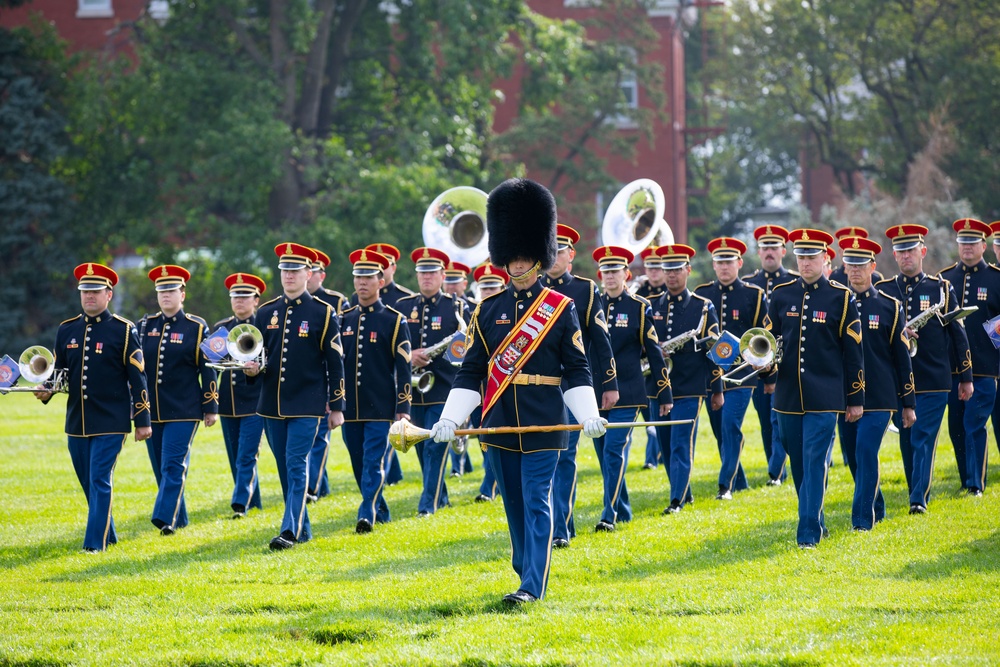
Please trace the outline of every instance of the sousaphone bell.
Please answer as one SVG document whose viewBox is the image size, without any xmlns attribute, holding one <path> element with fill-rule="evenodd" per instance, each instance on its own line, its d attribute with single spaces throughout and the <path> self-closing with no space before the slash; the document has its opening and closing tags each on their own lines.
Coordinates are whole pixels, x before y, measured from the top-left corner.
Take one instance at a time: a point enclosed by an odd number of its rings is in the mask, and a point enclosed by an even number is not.
<svg viewBox="0 0 1000 667">
<path fill-rule="evenodd" d="M 609 205 L 604 217 L 601 230 L 602 245 L 616 245 L 627 248 L 636 256 L 660 236 L 659 245 L 673 244 L 673 234 L 663 217 L 665 210 L 665 198 L 661 187 L 652 179 L 638 179 L 628 184 L 619 191 Z"/>
<path fill-rule="evenodd" d="M 474 187 L 466 186 L 459 186 L 447 190 L 436 197 L 425 212 L 422 228 L 422 236 L 426 246 L 444 251 L 451 260 L 473 266 L 478 265 L 489 257 L 486 215 L 487 193 Z"/>
</svg>

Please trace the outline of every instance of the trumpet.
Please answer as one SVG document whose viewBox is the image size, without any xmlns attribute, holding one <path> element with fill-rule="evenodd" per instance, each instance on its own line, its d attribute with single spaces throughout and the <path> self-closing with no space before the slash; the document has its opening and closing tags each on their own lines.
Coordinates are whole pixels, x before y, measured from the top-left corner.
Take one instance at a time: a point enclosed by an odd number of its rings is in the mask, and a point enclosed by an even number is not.
<svg viewBox="0 0 1000 667">
<path fill-rule="evenodd" d="M 452 346 L 455 357 L 464 358 L 464 338 L 467 328 L 463 318 L 458 317 L 459 327 L 454 333 L 429 347 L 424 351 L 428 358 L 433 359 L 439 356 Z M 435 376 L 428 366 L 411 373 L 411 386 L 421 393 L 427 393 L 433 388 L 435 381 Z M 452 364 L 458 366 L 461 362 Z M 456 341 L 459 336 L 463 337 Z"/>
<path fill-rule="evenodd" d="M 243 370 L 248 362 L 256 361 L 260 365 L 261 371 L 266 365 L 266 354 L 264 349 L 262 335 L 259 329 L 250 323 L 244 323 L 236 326 L 228 333 L 226 341 L 227 352 L 231 359 L 207 364 L 208 367 L 221 371 Z"/>
<path fill-rule="evenodd" d="M 739 386 L 748 380 L 757 376 L 760 368 L 765 368 L 780 361 L 781 353 L 780 338 L 776 339 L 770 332 L 762 328 L 757 327 L 748 329 L 740 339 L 740 355 L 743 359 L 743 363 L 722 376 L 722 380 Z M 735 377 L 749 367 L 754 367 L 756 371 L 741 378 Z"/>
<path fill-rule="evenodd" d="M 68 393 L 65 369 L 55 369 L 54 365 L 55 361 L 53 353 L 42 345 L 28 347 L 23 351 L 18 360 L 18 368 L 20 376 L 30 383 L 42 386 L 39 387 L 13 386 L 5 389 L 0 389 L 0 394 L 5 394 L 11 392 L 32 392 L 41 391 L 49 393 Z"/>
<path fill-rule="evenodd" d="M 904 324 L 904 333 L 908 330 L 917 331 L 929 322 L 931 318 L 940 313 L 945 306 L 946 302 L 944 290 L 942 288 L 941 293 L 941 297 L 938 303 L 919 314 Z M 907 334 L 907 340 L 910 356 L 915 357 L 917 353 L 918 347 L 917 339 Z"/>
</svg>

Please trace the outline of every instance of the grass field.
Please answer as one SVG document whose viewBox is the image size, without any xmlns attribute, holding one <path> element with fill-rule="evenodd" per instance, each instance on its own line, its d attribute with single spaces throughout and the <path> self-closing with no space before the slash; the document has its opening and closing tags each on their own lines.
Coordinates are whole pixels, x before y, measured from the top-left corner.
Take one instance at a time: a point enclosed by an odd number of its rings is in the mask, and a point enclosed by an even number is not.
<svg viewBox="0 0 1000 667">
<path fill-rule="evenodd" d="M 265 443 L 260 467 L 266 509 L 238 522 L 228 519 L 231 484 L 219 427 L 199 430 L 186 493 L 192 525 L 171 537 L 161 537 L 148 521 L 156 489 L 144 445 L 128 442 L 117 467 L 114 508 L 120 543 L 99 556 L 81 553 L 87 505 L 70 466 L 63 430 L 62 396 L 45 408 L 28 395 L 0 397 L 0 570 L 0 665 L 101 665 L 105 664 L 242 665 L 372 664 L 377 665 L 738 665 L 1000 664 L 1000 498 L 996 471 L 984 498 L 961 497 L 950 443 L 942 433 L 929 515 L 911 518 L 896 437 L 888 433 L 883 449 L 882 476 L 890 516 L 870 534 L 850 532 L 851 476 L 841 464 L 832 470 L 826 510 L 831 535 L 816 551 L 800 551 L 795 544 L 796 504 L 793 486 L 768 487 L 754 410 L 748 414 L 745 462 L 752 488 L 727 503 L 714 501 L 719 461 L 706 419 L 701 423 L 694 475 L 695 504 L 677 516 L 660 515 L 668 500 L 665 472 L 640 470 L 645 436 L 637 434 L 628 480 L 636 518 L 611 535 L 591 532 L 601 510 L 601 481 L 591 443 L 581 442 L 577 536 L 569 549 L 555 552 L 547 599 L 514 612 L 501 609 L 499 597 L 517 588 L 501 504 L 474 504 L 482 473 L 479 452 L 472 452 L 476 472 L 448 483 L 454 505 L 428 520 L 414 518 L 420 489 L 414 453 L 403 457 L 406 480 L 386 493 L 395 520 L 364 537 L 353 533 L 358 496 L 339 434 L 335 433 L 330 468 L 333 495 L 310 507 L 315 539 L 288 552 L 269 552 L 266 544 L 278 531 L 282 508 L 274 462 Z"/>
</svg>

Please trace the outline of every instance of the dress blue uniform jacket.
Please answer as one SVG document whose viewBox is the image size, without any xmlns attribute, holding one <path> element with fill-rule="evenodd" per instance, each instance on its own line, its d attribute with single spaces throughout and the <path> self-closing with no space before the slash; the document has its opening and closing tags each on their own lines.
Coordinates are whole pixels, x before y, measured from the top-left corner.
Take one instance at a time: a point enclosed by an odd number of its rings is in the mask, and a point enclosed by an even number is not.
<svg viewBox="0 0 1000 667">
<path fill-rule="evenodd" d="M 710 300 L 715 307 L 719 320 L 720 331 L 727 331 L 739 338 L 749 329 L 762 326 L 767 310 L 767 303 L 763 289 L 756 285 L 746 283 L 738 278 L 730 284 L 723 287 L 718 280 L 695 287 L 695 294 Z M 753 372 L 750 368 L 733 377 L 741 378 L 745 377 Z M 725 385 L 724 390 L 747 388 L 740 385 Z M 721 368 L 716 368 L 720 378 L 723 373 Z"/>
<path fill-rule="evenodd" d="M 652 398 L 660 405 L 673 404 L 673 399 L 665 363 L 653 323 L 651 306 L 646 299 L 624 292 L 617 297 L 602 295 L 606 310 L 606 320 L 609 326 L 612 348 L 617 367 L 624 372 L 618 376 L 619 399 L 615 408 L 635 407 L 646 408 Z M 650 378 L 655 378 L 657 382 L 651 382 L 651 391 L 647 392 L 646 382 L 639 369 L 643 354 L 648 358 L 650 367 Z"/>
<path fill-rule="evenodd" d="M 636 295 L 644 298 L 651 302 L 660 296 L 666 289 L 664 284 L 657 286 L 653 286 L 648 281 L 645 282 L 636 289 L 635 294 Z"/>
<path fill-rule="evenodd" d="M 866 382 L 864 411 L 896 411 L 900 400 L 903 407 L 915 407 L 914 381 L 908 346 L 903 332 L 905 323 L 900 302 L 871 286 L 866 292 L 855 294 L 861 322 Z"/>
<path fill-rule="evenodd" d="M 67 370 L 68 399 L 65 422 L 65 431 L 69 436 L 84 437 L 130 433 L 133 419 L 135 427 L 146 427 L 150 425 L 150 416 L 143 356 L 135 329 L 132 323 L 106 310 L 98 316 L 79 315 L 62 323 L 57 332 L 54 353 L 54 368 Z"/>
<path fill-rule="evenodd" d="M 546 275 L 541 276 L 542 285 L 573 299 L 582 331 L 584 348 L 590 365 L 597 401 L 601 404 L 604 391 L 618 391 L 617 372 L 605 318 L 605 312 L 600 293 L 595 282 L 566 272 L 563 276 L 553 279 Z"/>
<path fill-rule="evenodd" d="M 324 417 L 328 411 L 344 411 L 344 372 L 340 331 L 333 306 L 305 292 L 294 300 L 282 295 L 262 305 L 257 312 L 257 325 L 262 331 L 267 360 L 265 368 L 253 381 L 260 380 L 262 386 L 257 411 L 261 416 L 275 418 Z"/>
<path fill-rule="evenodd" d="M 483 300 L 473 314 L 466 356 L 455 380 L 454 387 L 478 392 L 488 372 L 489 361 L 520 318 L 535 301 L 543 289 L 540 282 L 525 290 L 517 290 L 510 284 L 502 291 Z M 545 337 L 521 370 L 523 374 L 562 377 L 567 387 L 593 386 L 575 307 L 571 302 L 552 323 Z M 550 385 L 515 385 L 511 382 L 490 411 L 484 414 L 482 427 L 545 425 L 562 424 L 565 411 L 561 386 Z M 508 450 L 527 452 L 567 448 L 568 440 L 567 432 L 479 436 L 482 443 Z"/>
<path fill-rule="evenodd" d="M 346 382 L 345 421 L 393 421 L 397 413 L 409 414 L 411 401 L 411 349 L 406 318 L 398 311 L 385 307 L 380 300 L 369 306 L 354 306 L 342 314 L 341 337 L 343 344 Z"/>
<path fill-rule="evenodd" d="M 218 414 L 217 372 L 209 366 L 199 346 L 208 333 L 208 326 L 203 319 L 180 310 L 173 317 L 166 317 L 160 312 L 144 318 L 140 325 L 140 341 L 147 364 L 146 373 L 150 396 L 152 422 L 199 421 L 207 414 Z"/>
<path fill-rule="evenodd" d="M 961 262 L 941 271 L 940 276 L 950 282 L 954 288 L 958 298 L 958 305 L 965 307 L 978 306 L 978 310 L 967 316 L 963 321 L 968 339 L 972 362 L 972 376 L 997 377 L 1000 360 L 1000 351 L 994 346 L 982 325 L 1000 313 L 1000 270 L 981 259 L 977 265 L 970 267 Z"/>
<path fill-rule="evenodd" d="M 348 299 L 345 295 L 337 291 L 329 289 L 321 286 L 316 292 L 312 293 L 313 297 L 325 301 L 334 307 L 336 314 L 340 315 L 346 308 L 350 306 Z"/>
<path fill-rule="evenodd" d="M 454 334 L 459 328 L 459 321 L 466 325 L 469 317 L 464 300 L 440 291 L 428 299 L 417 293 L 403 298 L 398 301 L 395 309 L 404 315 L 408 323 L 411 346 L 415 349 L 427 348 Z M 426 393 L 417 392 L 413 397 L 413 405 L 425 406 L 445 403 L 457 371 L 456 367 L 444 357 L 444 354 L 438 354 L 426 368 L 435 374 L 435 382 L 432 388 Z"/>
<path fill-rule="evenodd" d="M 245 373 L 241 370 L 231 370 L 219 374 L 219 416 L 234 417 L 242 417 L 255 415 L 257 408 L 261 387 L 260 383 L 249 383 Z M 250 324 L 256 326 L 256 320 L 254 316 L 244 320 L 231 316 L 216 323 L 213 327 L 213 332 L 224 326 L 229 332 L 236 326 L 242 324 Z"/>
<path fill-rule="evenodd" d="M 652 314 L 655 330 L 661 345 L 668 340 L 700 326 L 699 338 L 720 334 L 718 320 L 714 305 L 708 300 L 686 289 L 676 296 L 665 291 L 652 305 Z M 721 376 L 716 365 L 707 357 L 707 348 L 704 344 L 696 346 L 695 341 L 688 341 L 683 347 L 670 355 L 672 366 L 670 377 L 673 398 L 704 397 L 709 390 L 713 393 L 723 392 Z"/>
<path fill-rule="evenodd" d="M 797 272 L 790 271 L 781 266 L 777 272 L 768 272 L 761 269 L 756 270 L 753 274 L 742 278 L 743 282 L 759 287 L 764 290 L 766 298 L 770 298 L 772 290 L 777 286 L 788 282 L 798 276 Z"/>
<path fill-rule="evenodd" d="M 809 286 L 800 277 L 772 290 L 765 326 L 775 336 L 781 336 L 782 359 L 777 370 L 777 383 L 774 396 L 774 409 L 781 413 L 800 414 L 807 412 L 844 412 L 847 406 L 863 406 L 865 401 L 865 379 L 861 324 L 856 303 L 849 289 L 821 277 Z"/>
<path fill-rule="evenodd" d="M 959 382 L 972 382 L 972 365 L 967 334 L 960 320 L 952 322 L 945 328 L 936 316 L 918 330 L 919 340 L 917 353 L 912 362 L 916 393 L 944 391 L 950 391 L 952 387 L 952 372 L 959 374 Z M 905 321 L 910 321 L 923 311 L 939 303 L 943 292 L 945 300 L 944 313 L 957 307 L 957 298 L 951 285 L 947 280 L 921 273 L 911 278 L 901 274 L 877 284 L 877 288 L 903 303 Z"/>
</svg>

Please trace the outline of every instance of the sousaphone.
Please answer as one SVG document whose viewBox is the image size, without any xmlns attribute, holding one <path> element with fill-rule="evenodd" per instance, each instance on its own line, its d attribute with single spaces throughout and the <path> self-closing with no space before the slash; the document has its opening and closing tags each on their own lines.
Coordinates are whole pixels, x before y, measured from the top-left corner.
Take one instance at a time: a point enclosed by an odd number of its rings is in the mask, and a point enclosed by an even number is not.
<svg viewBox="0 0 1000 667">
<path fill-rule="evenodd" d="M 486 215 L 487 193 L 474 187 L 460 186 L 445 191 L 436 197 L 425 213 L 422 228 L 422 235 L 425 245 L 445 252 L 451 260 L 473 266 L 478 265 L 489 257 Z"/>
<path fill-rule="evenodd" d="M 603 245 L 616 245 L 626 248 L 636 255 L 655 241 L 659 235 L 658 245 L 673 244 L 673 234 L 663 217 L 665 210 L 665 198 L 661 187 L 652 179 L 638 179 L 623 187 L 613 199 L 604 216 L 601 233 Z"/>
</svg>

